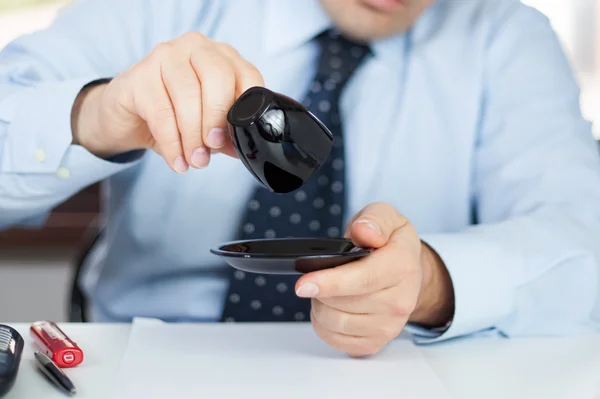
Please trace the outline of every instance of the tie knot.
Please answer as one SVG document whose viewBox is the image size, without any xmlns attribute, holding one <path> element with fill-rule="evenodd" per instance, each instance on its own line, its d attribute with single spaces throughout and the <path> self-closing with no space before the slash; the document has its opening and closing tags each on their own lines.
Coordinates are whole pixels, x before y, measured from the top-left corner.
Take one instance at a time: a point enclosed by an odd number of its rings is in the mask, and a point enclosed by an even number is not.
<svg viewBox="0 0 600 399">
<path fill-rule="evenodd" d="M 320 47 L 320 55 L 317 73 L 317 78 L 321 83 L 341 89 L 343 86 L 370 52 L 368 45 L 351 40 L 334 30 L 328 30 L 317 37 L 317 41 Z"/>
</svg>

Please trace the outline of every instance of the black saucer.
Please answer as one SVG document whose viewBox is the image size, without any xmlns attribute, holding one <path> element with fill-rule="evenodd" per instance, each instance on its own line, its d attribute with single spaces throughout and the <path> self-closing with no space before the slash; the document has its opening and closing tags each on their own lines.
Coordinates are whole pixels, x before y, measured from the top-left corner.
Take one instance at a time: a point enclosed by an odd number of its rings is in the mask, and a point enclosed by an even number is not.
<svg viewBox="0 0 600 399">
<path fill-rule="evenodd" d="M 336 267 L 358 259 L 370 254 L 372 250 L 355 247 L 350 240 L 338 238 L 334 239 L 322 238 L 282 238 L 280 239 L 264 239 L 244 241 L 233 241 L 211 249 L 212 253 L 221 256 L 230 265 L 235 268 L 246 272 L 266 274 L 300 274 Z"/>
</svg>

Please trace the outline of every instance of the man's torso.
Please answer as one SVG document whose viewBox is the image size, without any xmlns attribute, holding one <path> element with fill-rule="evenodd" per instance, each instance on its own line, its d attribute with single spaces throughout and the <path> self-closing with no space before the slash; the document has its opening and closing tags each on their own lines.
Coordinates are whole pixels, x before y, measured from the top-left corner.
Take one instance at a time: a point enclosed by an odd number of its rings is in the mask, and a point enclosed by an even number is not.
<svg viewBox="0 0 600 399">
<path fill-rule="evenodd" d="M 348 85 L 341 100 L 341 112 L 346 153 L 347 199 L 346 220 L 368 203 L 387 201 L 410 219 L 420 233 L 455 231 L 472 223 L 474 156 L 482 113 L 485 82 L 486 41 L 495 19 L 501 12 L 493 9 L 489 1 L 471 2 L 441 0 L 426 13 L 410 33 L 388 39 L 375 47 L 375 56 L 362 66 Z M 158 155 L 148 152 L 139 164 L 107 181 L 106 234 L 89 265 L 83 284 L 94 300 L 94 318 L 101 320 L 129 319 L 133 315 L 148 315 L 174 320 L 216 320 L 219 316 L 227 284 L 225 264 L 208 251 L 213 246 L 234 238 L 241 217 L 256 183 L 239 160 L 220 155 L 214 156 L 208 168 L 178 175 L 170 170 Z M 262 72 L 267 88 L 301 100 L 308 89 L 315 66 L 316 48 L 302 41 L 328 23 L 314 0 L 303 2 L 258 0 L 207 2 L 209 6 L 185 8 L 190 2 L 173 2 L 173 23 L 155 27 L 147 48 L 187 30 L 198 30 L 219 41 L 227 41 Z M 204 12 L 209 17 L 191 18 L 194 12 Z M 506 9 L 517 1 L 500 1 Z"/>
</svg>

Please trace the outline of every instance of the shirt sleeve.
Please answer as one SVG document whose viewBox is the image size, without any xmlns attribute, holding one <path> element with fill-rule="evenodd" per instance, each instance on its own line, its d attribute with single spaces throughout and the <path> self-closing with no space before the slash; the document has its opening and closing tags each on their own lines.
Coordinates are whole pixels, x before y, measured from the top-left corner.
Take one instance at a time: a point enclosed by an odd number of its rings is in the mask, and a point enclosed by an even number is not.
<svg viewBox="0 0 600 399">
<path fill-rule="evenodd" d="M 455 315 L 448 328 L 441 331 L 426 331 L 413 326 L 408 328 L 418 343 L 431 343 L 467 335 L 493 332 L 508 337 L 535 335 L 559 335 L 585 333 L 599 329 L 600 185 L 600 165 L 598 152 L 589 124 L 581 117 L 578 86 L 558 41 L 546 18 L 529 7 L 518 5 L 502 19 L 488 45 L 481 129 L 475 146 L 473 184 L 473 202 L 478 223 L 461 231 L 436 234 L 425 234 L 420 237 L 437 251 L 448 268 L 455 290 Z"/>
<path fill-rule="evenodd" d="M 123 1 L 111 0 L 79 0 L 62 10 L 55 21 L 49 28 L 16 39 L 0 52 L 0 227 L 17 224 L 25 224 L 31 220 L 43 221 L 43 215 L 55 206 L 85 187 L 133 165 L 140 156 L 119 163 L 98 158 L 80 146 L 72 145 L 72 135 L 70 123 L 71 110 L 76 96 L 85 85 L 100 78 L 112 77 L 142 57 L 145 50 L 145 8 L 140 0 Z"/>
</svg>

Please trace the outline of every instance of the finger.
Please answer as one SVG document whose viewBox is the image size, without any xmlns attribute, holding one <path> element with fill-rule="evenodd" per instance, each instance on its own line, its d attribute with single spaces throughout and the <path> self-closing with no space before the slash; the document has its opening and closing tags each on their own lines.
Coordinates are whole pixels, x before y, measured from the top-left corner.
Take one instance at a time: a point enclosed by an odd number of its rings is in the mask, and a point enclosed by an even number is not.
<svg viewBox="0 0 600 399">
<path fill-rule="evenodd" d="M 316 299 L 312 299 L 312 313 L 314 318 L 324 327 L 330 331 L 352 336 L 373 338 L 379 342 L 388 342 L 397 337 L 405 323 L 406 318 L 392 318 L 385 314 L 358 314 L 345 312 L 331 307 Z"/>
<path fill-rule="evenodd" d="M 211 149 L 211 154 L 217 154 L 221 153 L 227 155 L 231 157 L 239 158 L 237 153 L 235 150 L 233 143 L 229 140 L 228 140 L 227 144 L 223 147 L 218 150 Z"/>
<path fill-rule="evenodd" d="M 231 46 L 225 43 L 219 43 L 217 46 L 218 50 L 231 62 L 236 77 L 235 82 L 235 99 L 239 98 L 245 91 L 252 87 L 259 86 L 264 86 L 264 80 L 262 75 L 256 67 L 241 56 L 237 50 Z M 219 151 L 233 157 L 238 157 L 232 142 L 228 141 L 224 148 L 219 149 Z"/>
<path fill-rule="evenodd" d="M 343 334 L 329 330 L 316 319 L 312 311 L 311 312 L 311 319 L 313 328 L 316 334 L 325 342 L 334 348 L 342 352 L 348 353 L 352 356 L 366 356 L 376 354 L 382 348 L 383 344 L 375 342 L 373 339 L 348 335 Z"/>
<path fill-rule="evenodd" d="M 211 47 L 205 47 L 200 51 L 193 52 L 191 56 L 192 65 L 199 78 L 202 91 L 202 130 L 203 142 L 212 149 L 219 149 L 224 148 L 228 141 L 226 116 L 235 99 L 235 72 L 230 62 L 212 44 Z"/>
<path fill-rule="evenodd" d="M 187 53 L 182 51 L 174 51 L 171 56 L 163 60 L 162 69 L 162 77 L 174 107 L 178 126 L 186 159 L 189 164 L 197 168 L 207 167 L 210 160 L 210 152 L 204 144 L 202 139 L 201 90 L 199 79 L 191 65 Z"/>
<path fill-rule="evenodd" d="M 296 282 L 296 294 L 300 297 L 324 298 L 354 296 L 370 294 L 400 284 L 403 278 L 412 277 L 412 273 L 419 272 L 419 258 L 415 259 L 408 251 L 398 251 L 392 246 L 386 246 L 375 251 L 368 256 L 356 261 L 337 267 L 314 272 L 304 275 Z"/>
<path fill-rule="evenodd" d="M 359 212 L 355 216 L 348 225 L 346 231 L 346 235 L 352 239 L 355 245 L 362 247 L 380 248 L 388 242 L 395 233 L 403 233 L 402 236 L 410 236 L 414 241 L 418 236 L 409 221 L 393 207 L 386 203 L 381 202 L 368 205 Z"/>
<path fill-rule="evenodd" d="M 236 76 L 236 99 L 240 96 L 247 90 L 252 87 L 260 86 L 264 86 L 264 80 L 261 73 L 259 71 L 254 65 L 243 58 L 235 48 L 225 43 L 219 43 L 218 46 L 219 51 L 230 60 L 231 64 L 234 68 Z"/>
<path fill-rule="evenodd" d="M 153 143 L 152 143 L 151 147 L 153 150 L 155 152 L 162 157 L 163 157 L 163 155 L 160 150 L 160 149 L 157 144 L 155 140 L 153 138 L 152 140 Z"/>
<path fill-rule="evenodd" d="M 408 318 L 414 309 L 416 302 L 414 298 L 414 289 L 400 285 L 392 287 L 367 295 L 361 295 L 341 297 L 334 297 L 318 298 L 318 301 L 334 309 L 344 312 L 355 314 L 375 314 L 386 315 L 386 317 L 404 317 Z"/>
<path fill-rule="evenodd" d="M 134 93 L 134 100 L 137 112 L 147 123 L 153 138 L 160 152 L 167 163 L 173 170 L 179 173 L 185 173 L 189 167 L 184 157 L 174 109 L 167 91 L 162 80 L 159 62 L 153 62 L 149 65 L 147 73 L 138 75 L 139 80 L 136 85 L 137 89 Z M 164 46 L 159 46 L 156 51 L 164 53 L 166 50 Z"/>
</svg>

